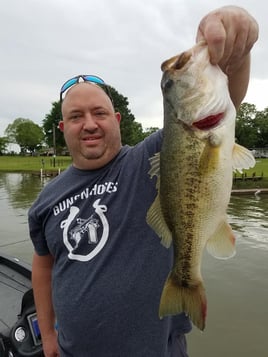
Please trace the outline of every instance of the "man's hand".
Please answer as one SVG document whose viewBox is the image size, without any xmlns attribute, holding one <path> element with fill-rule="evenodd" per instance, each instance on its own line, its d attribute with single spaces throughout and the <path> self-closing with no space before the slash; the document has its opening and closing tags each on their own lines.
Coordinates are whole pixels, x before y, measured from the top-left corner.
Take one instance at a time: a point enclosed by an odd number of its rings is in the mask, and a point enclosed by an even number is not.
<svg viewBox="0 0 268 357">
<path fill-rule="evenodd" d="M 57 340 L 57 334 L 56 329 L 50 336 L 46 336 L 44 339 L 42 336 L 42 340 L 43 352 L 45 356 L 46 357 L 60 357 Z"/>
<path fill-rule="evenodd" d="M 229 75 L 233 73 L 241 67 L 247 58 L 252 47 L 258 38 L 258 25 L 256 21 L 247 11 L 242 8 L 234 6 L 226 6 L 212 11 L 201 20 L 196 37 L 197 41 L 204 40 L 207 42 L 209 50 L 211 62 L 213 64 L 218 64 L 224 72 Z"/>
</svg>

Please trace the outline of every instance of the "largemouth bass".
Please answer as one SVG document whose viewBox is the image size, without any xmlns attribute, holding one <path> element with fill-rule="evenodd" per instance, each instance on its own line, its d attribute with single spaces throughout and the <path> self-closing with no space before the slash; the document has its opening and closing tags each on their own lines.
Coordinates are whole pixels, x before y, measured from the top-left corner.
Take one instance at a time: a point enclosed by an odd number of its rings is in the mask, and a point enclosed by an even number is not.
<svg viewBox="0 0 268 357">
<path fill-rule="evenodd" d="M 225 259 L 235 255 L 235 238 L 227 219 L 226 213 L 231 194 L 233 169 L 240 170 L 255 166 L 254 156 L 245 148 L 235 144 L 235 125 L 236 111 L 229 95 L 227 77 L 218 66 L 210 63 L 207 45 L 203 41 L 187 51 L 164 62 L 161 67 L 163 72 L 161 84 L 164 102 L 164 115 L 163 142 L 161 152 L 150 159 L 151 163 L 150 176 L 157 175 L 157 184 L 158 194 L 147 214 L 147 222 L 161 238 L 162 245 L 169 247 L 173 241 L 174 257 L 174 264 L 163 289 L 159 310 L 159 316 L 173 315 L 183 312 L 187 313 L 195 325 L 202 331 L 205 327 L 207 305 L 205 290 L 201 273 L 201 261 L 204 248 L 215 257 Z"/>
</svg>

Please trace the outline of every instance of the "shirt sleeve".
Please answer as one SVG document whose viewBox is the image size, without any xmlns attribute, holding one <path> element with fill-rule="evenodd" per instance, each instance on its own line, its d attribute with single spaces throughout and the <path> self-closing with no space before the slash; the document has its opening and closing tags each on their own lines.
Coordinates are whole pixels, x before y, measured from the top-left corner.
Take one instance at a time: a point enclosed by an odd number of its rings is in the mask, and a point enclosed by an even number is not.
<svg viewBox="0 0 268 357">
<path fill-rule="evenodd" d="M 161 129 L 152 134 L 146 138 L 142 144 L 145 145 L 147 152 L 150 157 L 154 155 L 155 153 L 160 152 L 162 144 L 163 134 L 163 130 Z"/>
<path fill-rule="evenodd" d="M 28 215 L 28 221 L 30 238 L 31 238 L 35 251 L 38 255 L 43 256 L 49 254 L 50 254 L 45 237 L 43 227 L 42 221 L 36 216 L 35 211 L 35 205 L 33 205 L 30 209 Z"/>
</svg>

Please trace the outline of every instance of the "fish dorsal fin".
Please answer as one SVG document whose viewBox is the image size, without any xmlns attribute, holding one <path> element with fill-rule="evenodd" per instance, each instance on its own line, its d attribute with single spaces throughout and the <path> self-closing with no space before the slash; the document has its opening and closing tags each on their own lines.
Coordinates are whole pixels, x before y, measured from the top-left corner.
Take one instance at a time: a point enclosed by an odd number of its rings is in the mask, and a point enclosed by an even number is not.
<svg viewBox="0 0 268 357">
<path fill-rule="evenodd" d="M 255 159 L 251 152 L 247 149 L 241 145 L 235 144 L 233 150 L 233 154 L 232 158 L 233 160 L 233 168 L 234 172 L 236 170 L 241 173 L 243 169 L 248 169 L 255 166 Z"/>
<path fill-rule="evenodd" d="M 210 238 L 207 242 L 206 248 L 209 253 L 210 254 L 216 258 L 221 259 L 226 259 L 230 258 L 234 256 L 236 252 L 235 249 L 235 239 L 231 226 L 226 222 L 228 221 L 224 221 L 218 228 L 214 235 Z"/>
<path fill-rule="evenodd" d="M 159 191 L 153 203 L 149 209 L 147 213 L 146 221 L 161 239 L 161 244 L 165 246 L 166 248 L 170 247 L 172 240 L 172 236 L 170 231 L 166 223 L 162 213 L 159 195 L 160 183 L 160 154 L 159 152 L 149 159 L 151 166 L 149 173 L 150 177 L 157 176 L 156 189 Z"/>
</svg>

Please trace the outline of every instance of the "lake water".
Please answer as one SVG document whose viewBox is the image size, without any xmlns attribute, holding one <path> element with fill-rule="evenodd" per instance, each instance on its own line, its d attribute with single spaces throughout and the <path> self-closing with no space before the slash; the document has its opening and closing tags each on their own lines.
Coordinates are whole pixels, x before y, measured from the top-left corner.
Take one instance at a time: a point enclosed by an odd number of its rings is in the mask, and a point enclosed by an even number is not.
<svg viewBox="0 0 268 357">
<path fill-rule="evenodd" d="M 229 209 L 229 220 L 235 233 L 236 239 L 237 253 L 234 258 L 227 260 L 217 260 L 205 253 L 202 266 L 202 273 L 205 283 L 208 301 L 208 314 L 205 332 L 201 332 L 194 327 L 192 333 L 188 335 L 188 347 L 190 357 L 268 357 L 268 195 L 261 194 L 257 196 L 232 196 Z M 0 240 L 0 251 L 20 258 L 31 263 L 33 248 L 28 236 L 27 211 L 30 205 L 49 178 L 41 179 L 28 174 L 11 174 L 0 173 L 0 215 L 1 219 Z"/>
</svg>

